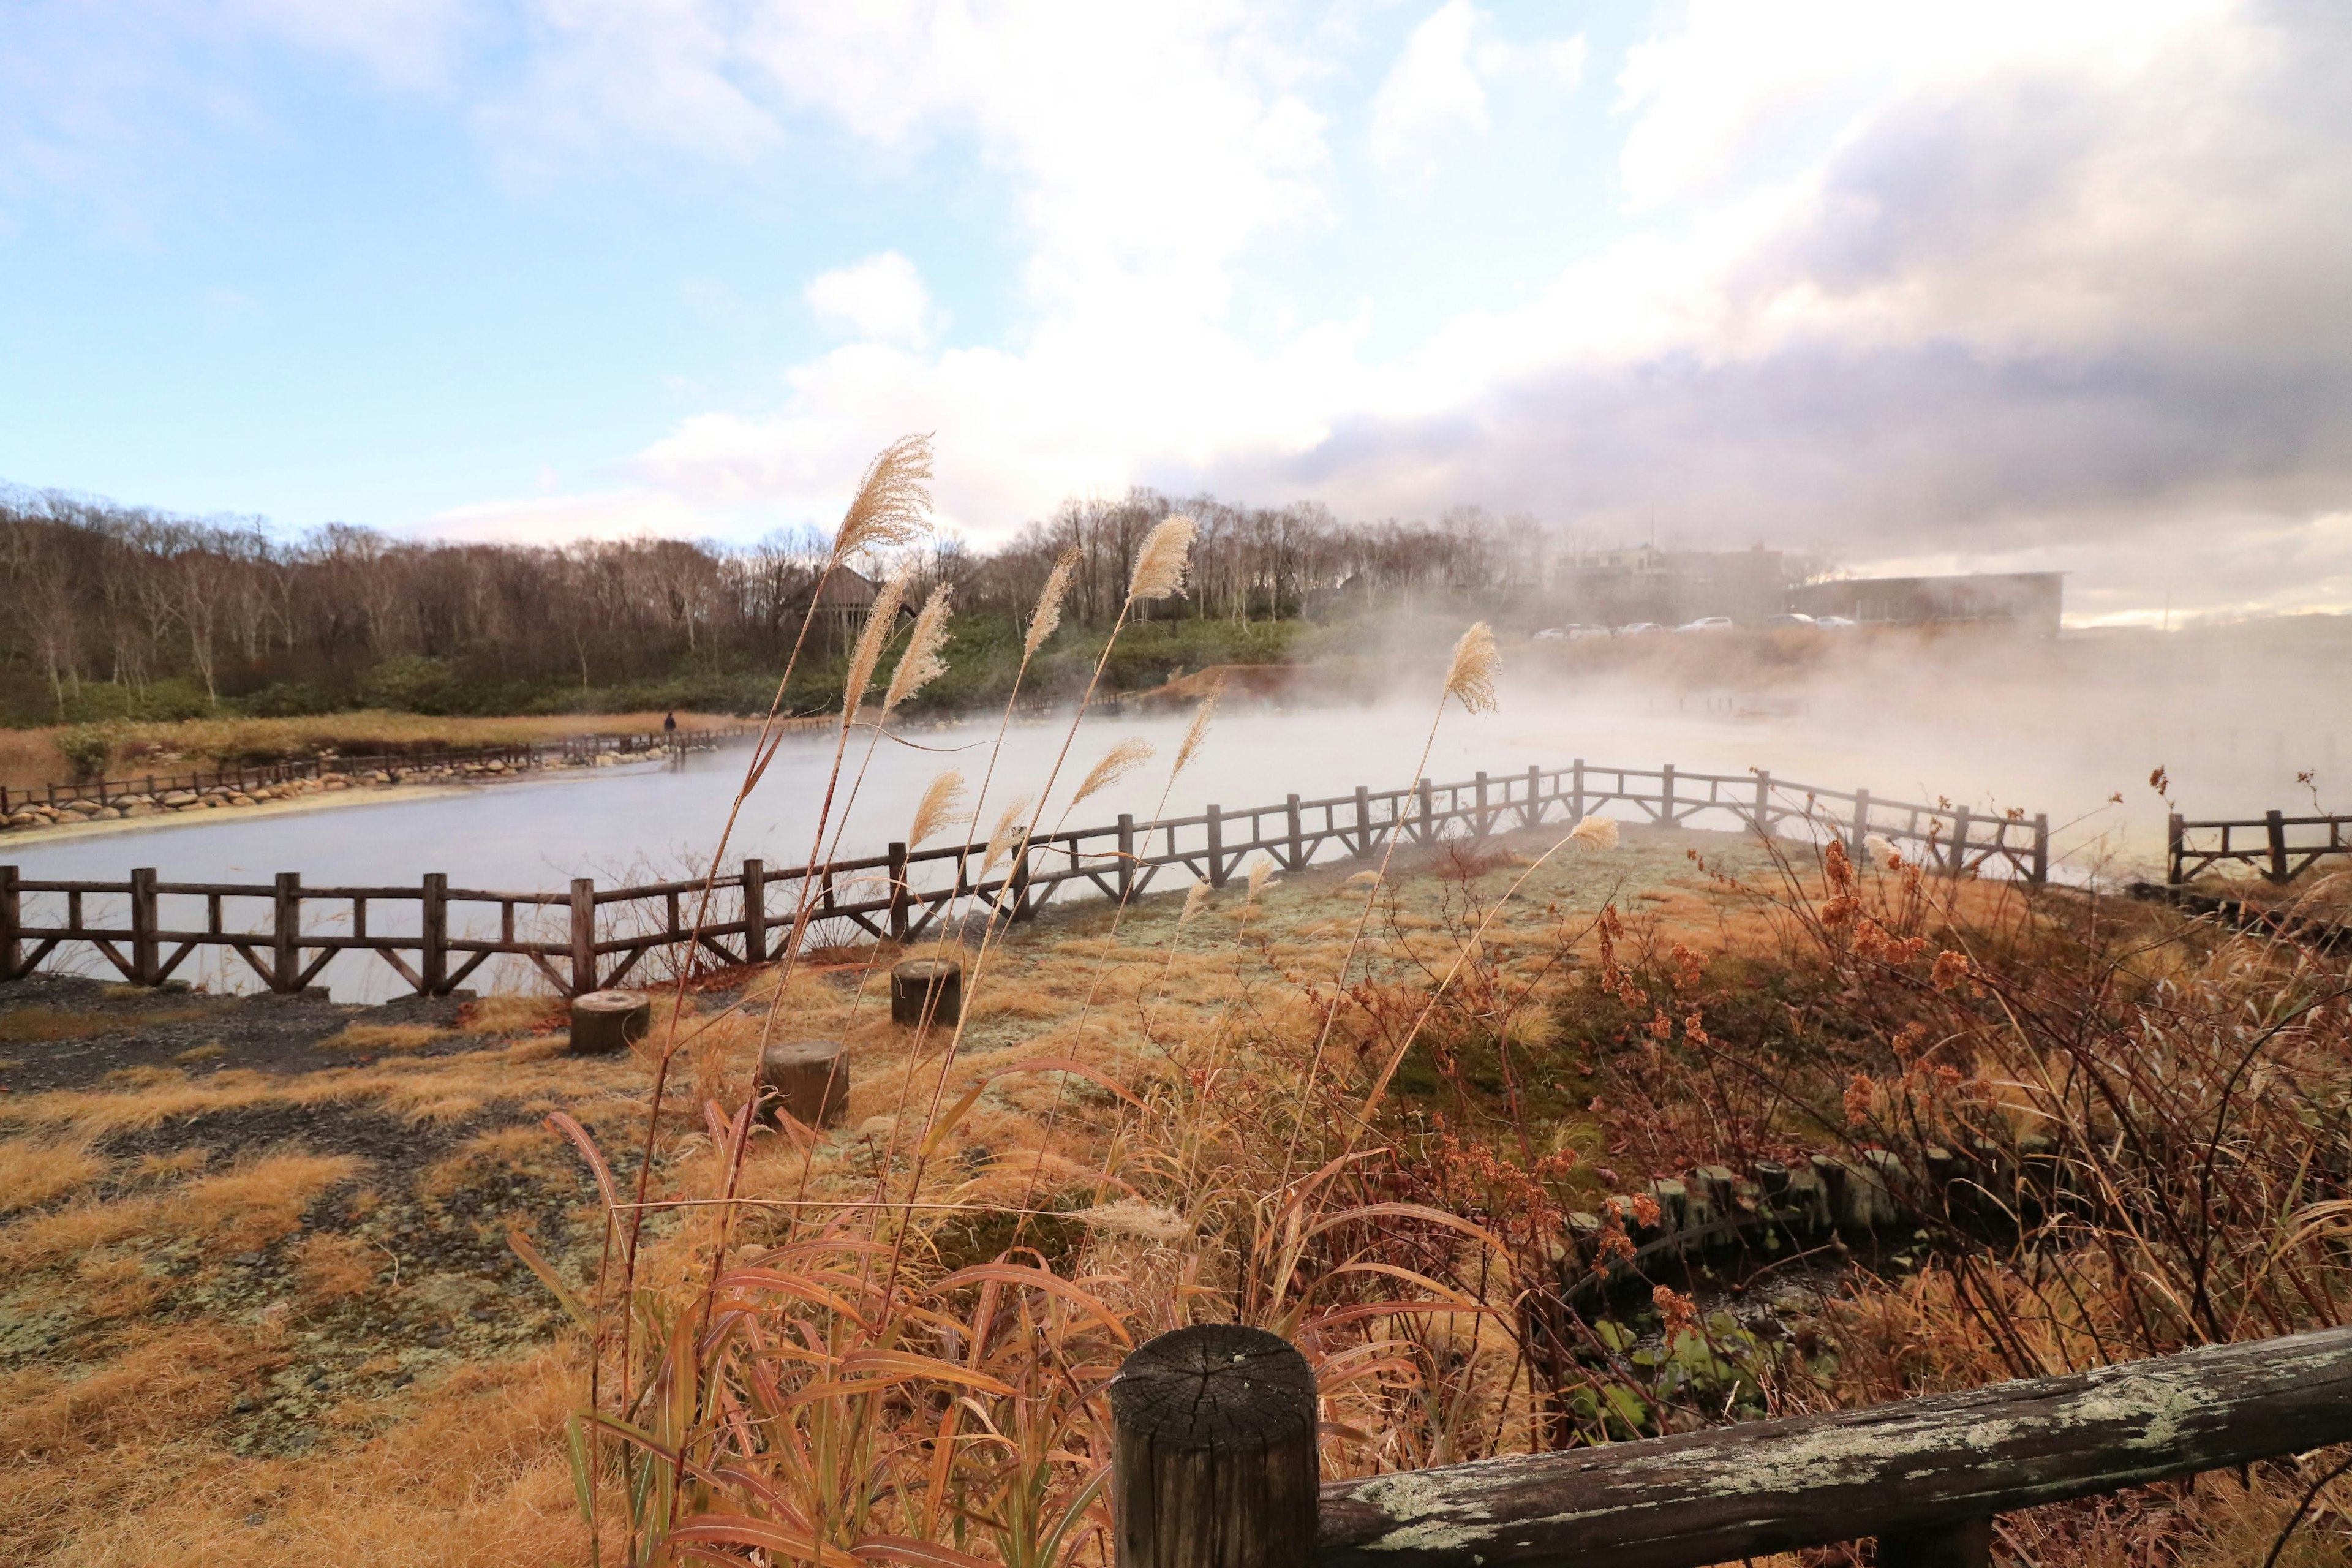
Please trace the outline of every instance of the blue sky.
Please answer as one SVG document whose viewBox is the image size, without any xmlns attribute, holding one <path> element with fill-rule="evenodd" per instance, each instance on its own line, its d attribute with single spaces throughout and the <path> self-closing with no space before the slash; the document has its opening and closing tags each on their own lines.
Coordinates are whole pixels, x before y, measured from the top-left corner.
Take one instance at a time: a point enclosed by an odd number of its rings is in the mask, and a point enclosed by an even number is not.
<svg viewBox="0 0 2352 1568">
<path fill-rule="evenodd" d="M 2184 0 L 1891 7 L 1830 0 L 1619 5 L 793 5 L 775 0 L 221 0 L 105 4 L 21 0 L 0 11 L 0 479 L 173 509 L 452 535 L 550 539 L 642 530 L 737 537 L 831 516 L 867 451 L 910 427 L 938 431 L 942 514 L 983 541 L 1081 491 L 1149 483 L 1271 503 L 1314 495 L 1349 515 L 1423 515 L 1472 502 L 1594 538 L 1646 527 L 1693 543 L 1770 542 L 1872 563 L 2065 566 L 2091 616 L 2352 605 L 2347 372 L 2345 26 L 2324 7 Z"/>
</svg>

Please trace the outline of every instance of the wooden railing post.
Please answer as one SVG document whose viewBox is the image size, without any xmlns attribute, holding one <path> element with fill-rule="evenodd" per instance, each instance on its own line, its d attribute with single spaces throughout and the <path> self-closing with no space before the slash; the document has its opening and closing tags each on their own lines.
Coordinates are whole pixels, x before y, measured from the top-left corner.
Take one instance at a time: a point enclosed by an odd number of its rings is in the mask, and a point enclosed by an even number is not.
<svg viewBox="0 0 2352 1568">
<path fill-rule="evenodd" d="M 578 996 L 598 989 L 596 973 L 594 882 L 593 879 L 575 879 L 571 883 L 570 980 L 572 995 Z"/>
<path fill-rule="evenodd" d="M 1571 825 L 1580 823 L 1587 814 L 1584 759 L 1576 758 L 1572 767 L 1572 793 L 1570 813 Z"/>
<path fill-rule="evenodd" d="M 1434 842 L 1438 831 L 1433 805 L 1433 788 L 1430 780 L 1423 778 L 1417 781 L 1416 793 L 1419 808 L 1419 841 L 1425 846 Z"/>
<path fill-rule="evenodd" d="M 1286 855 L 1286 868 L 1295 872 L 1302 868 L 1304 862 L 1300 799 L 1299 795 L 1292 794 L 1286 796 L 1286 815 L 1287 846 Z"/>
<path fill-rule="evenodd" d="M 1318 1393 L 1313 1371 L 1295 1347 L 1266 1331 L 1233 1324 L 1199 1324 L 1160 1335 L 1127 1358 L 1109 1390 L 1113 1420 L 1112 1498 L 1116 1568 L 1300 1568 L 1315 1560 L 1318 1512 Z"/>
<path fill-rule="evenodd" d="M 2049 866 L 2049 832 L 2047 814 L 2037 814 L 2033 819 L 2033 844 L 2030 880 L 2036 885 L 2047 884 Z"/>
<path fill-rule="evenodd" d="M 767 958 L 767 924 L 764 903 L 764 865 L 762 860 L 754 858 L 744 860 L 741 879 L 741 907 L 745 929 L 744 939 L 746 962 L 751 963 L 764 963 Z"/>
<path fill-rule="evenodd" d="M 2183 816 L 2176 812 L 2168 815 L 2168 826 L 2167 884 L 2177 887 L 2183 884 L 2185 859 L 2185 828 Z"/>
<path fill-rule="evenodd" d="M 1225 885 L 1226 872 L 1223 853 L 1222 813 L 1219 805 L 1213 804 L 1206 806 L 1205 818 L 1209 882 L 1213 888 L 1221 889 Z"/>
<path fill-rule="evenodd" d="M 2282 810 L 2273 809 L 2265 813 L 2269 868 L 2265 875 L 2267 879 L 2274 884 L 2284 885 L 2289 879 Z"/>
<path fill-rule="evenodd" d="M 1671 763 L 1662 764 L 1661 826 L 1672 826 L 1676 825 L 1675 805 L 1675 769 Z"/>
<path fill-rule="evenodd" d="M 1474 781 L 1475 814 L 1474 836 L 1479 838 L 1487 837 L 1488 828 L 1487 806 L 1488 803 L 1488 775 L 1483 769 L 1475 773 Z"/>
<path fill-rule="evenodd" d="M 1988 1568 L 1991 1561 L 1992 1517 L 1984 1514 L 1948 1525 L 1883 1534 L 1876 1538 L 1876 1563 L 1879 1568 Z"/>
<path fill-rule="evenodd" d="M 1972 818 L 1969 807 L 1963 806 L 1955 809 L 1953 837 L 1948 852 L 1948 875 L 1956 879 L 1964 875 L 1967 868 L 1966 856 Z"/>
<path fill-rule="evenodd" d="M 887 930 L 892 940 L 903 942 L 908 932 L 908 847 L 904 842 L 893 842 L 887 847 L 889 888 L 887 919 Z"/>
<path fill-rule="evenodd" d="M 1542 776 L 1539 764 L 1531 764 L 1528 771 L 1528 799 L 1523 813 L 1523 823 L 1526 827 L 1532 828 L 1540 826 L 1543 814 L 1541 787 Z"/>
<path fill-rule="evenodd" d="M 1870 830 L 1870 792 L 1865 788 L 1856 789 L 1850 839 L 1848 848 L 1850 858 L 1858 865 L 1866 852 L 1866 839 Z"/>
<path fill-rule="evenodd" d="M 1120 813 L 1117 824 L 1118 833 L 1117 845 L 1118 857 L 1117 884 L 1122 903 L 1131 897 L 1135 888 L 1137 873 L 1134 821 L 1131 814 Z"/>
<path fill-rule="evenodd" d="M 22 934 L 21 873 L 17 865 L 0 866 L 0 982 L 20 978 L 24 961 Z"/>
<path fill-rule="evenodd" d="M 447 877 L 442 873 L 426 873 L 422 878 L 420 902 L 421 949 L 419 973 L 421 994 L 430 996 L 442 995 L 448 988 Z"/>
<path fill-rule="evenodd" d="M 1369 786 L 1358 785 L 1355 789 L 1357 838 L 1354 851 L 1357 858 L 1370 858 L 1372 853 L 1373 833 L 1369 806 Z"/>
<path fill-rule="evenodd" d="M 301 988 L 301 977 L 299 941 L 301 933 L 300 883 L 299 873 L 287 872 L 276 874 L 273 894 L 273 971 L 269 984 L 273 992 L 289 994 Z"/>
<path fill-rule="evenodd" d="M 1758 770 L 1756 776 L 1756 795 L 1754 814 L 1754 826 L 1760 837 L 1769 839 L 1770 836 L 1770 809 L 1771 780 L 1769 770 Z"/>
<path fill-rule="evenodd" d="M 156 869 L 150 868 L 131 869 L 130 883 L 130 914 L 131 929 L 132 984 L 152 986 L 160 983 L 161 957 L 157 920 Z"/>
</svg>

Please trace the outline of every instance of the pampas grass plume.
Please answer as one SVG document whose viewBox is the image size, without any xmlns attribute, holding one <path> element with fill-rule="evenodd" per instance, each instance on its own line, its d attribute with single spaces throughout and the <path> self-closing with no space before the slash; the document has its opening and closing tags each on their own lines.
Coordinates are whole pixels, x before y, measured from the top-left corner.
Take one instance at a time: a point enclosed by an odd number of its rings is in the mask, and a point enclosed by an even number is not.
<svg viewBox="0 0 2352 1568">
<path fill-rule="evenodd" d="M 902 548 L 929 532 L 931 499 L 927 482 L 931 477 L 931 447 L 929 434 L 905 437 L 888 446 L 870 462 L 836 535 L 831 560 L 836 564 L 855 554 Z"/>
<path fill-rule="evenodd" d="M 950 587 L 943 584 L 933 588 L 915 623 L 908 647 L 896 668 L 883 701 L 882 717 L 886 722 L 901 702 L 916 694 L 922 687 L 946 670 L 940 654 L 946 637 L 946 626 L 950 613 Z"/>
<path fill-rule="evenodd" d="M 1613 850 L 1619 845 L 1619 826 L 1615 820 L 1597 814 L 1585 816 L 1569 834 L 1570 840 L 1589 850 Z"/>
<path fill-rule="evenodd" d="M 1221 674 L 1213 681 L 1198 707 L 1177 753 L 1170 776 L 1171 781 L 1181 773 L 1194 758 L 1202 745 L 1224 689 L 1224 679 Z"/>
<path fill-rule="evenodd" d="M 1247 890 L 1244 907 L 1254 906 L 1275 868 L 1275 863 L 1270 856 L 1261 854 L 1251 864 L 1247 872 Z"/>
<path fill-rule="evenodd" d="M 1148 533 L 1131 573 L 1129 595 L 1130 603 L 1165 598 L 1181 590 L 1184 582 L 1190 549 L 1197 535 L 1197 526 L 1190 517 L 1179 514 L 1165 518 Z"/>
<path fill-rule="evenodd" d="M 1494 710 L 1497 706 L 1493 682 L 1497 655 L 1493 633 L 1488 624 L 1479 621 L 1467 629 L 1454 646 L 1444 689 L 1472 713 Z"/>
<path fill-rule="evenodd" d="M 1057 627 L 1071 576 L 1080 558 L 1080 553 L 1075 547 L 1064 552 L 1057 560 L 1040 593 L 1024 640 L 1024 656 L 1034 656 Z"/>
<path fill-rule="evenodd" d="M 870 687 L 882 651 L 895 626 L 898 608 L 902 601 L 911 571 L 911 564 L 904 564 L 891 574 L 877 592 L 853 652 L 844 689 L 845 725 L 854 723 Z"/>
<path fill-rule="evenodd" d="M 933 778 L 921 798 L 910 829 L 908 843 L 910 849 L 919 846 L 956 821 L 966 795 L 965 782 L 961 773 L 948 769 Z"/>
<path fill-rule="evenodd" d="M 1024 795 L 1012 801 L 1001 814 L 990 838 L 987 851 L 981 875 L 984 879 L 1003 857 L 1008 853 L 1023 830 L 1023 817 L 1030 804 L 1031 796 Z"/>
<path fill-rule="evenodd" d="M 1070 803 L 1073 806 L 1124 777 L 1149 761 L 1154 753 L 1154 747 L 1139 738 L 1129 737 L 1119 741 L 1111 747 L 1082 781 Z"/>
<path fill-rule="evenodd" d="M 1866 850 L 1873 860 L 1890 869 L 1899 869 L 1903 863 L 1903 858 L 1889 839 L 1878 834 L 1867 834 L 1864 840 Z"/>
<path fill-rule="evenodd" d="M 1188 890 L 1184 905 L 1179 918 L 1178 925 L 1180 930 L 1205 908 L 1211 890 L 1211 884 L 1203 879 L 1195 880 Z"/>
<path fill-rule="evenodd" d="M 1164 1245 L 1182 1239 L 1191 1234 L 1191 1226 L 1174 1210 L 1150 1205 L 1136 1199 L 1126 1199 L 1075 1212 L 1069 1216 L 1091 1230 L 1128 1236 Z"/>
</svg>

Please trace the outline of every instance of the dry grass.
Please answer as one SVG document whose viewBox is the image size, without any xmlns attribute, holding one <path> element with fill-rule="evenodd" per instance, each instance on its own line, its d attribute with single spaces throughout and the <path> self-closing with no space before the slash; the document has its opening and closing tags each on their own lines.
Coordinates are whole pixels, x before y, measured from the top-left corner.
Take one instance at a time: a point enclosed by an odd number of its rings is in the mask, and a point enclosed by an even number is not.
<svg viewBox="0 0 2352 1568">
<path fill-rule="evenodd" d="M 97 1179 L 105 1171 L 105 1163 L 85 1144 L 45 1137 L 11 1139 L 0 1142 L 0 1215 L 41 1206 Z"/>
<path fill-rule="evenodd" d="M 431 1025 L 376 1025 L 354 1024 L 316 1043 L 315 1049 L 360 1053 L 393 1053 L 416 1050 L 450 1037 L 450 1031 Z"/>
<path fill-rule="evenodd" d="M 502 994 L 482 997 L 467 1003 L 460 1012 L 459 1027 L 468 1033 L 487 1035 L 551 1032 L 565 1026 L 566 1012 L 562 1001 L 541 996 Z"/>
<path fill-rule="evenodd" d="M 131 1197 L 79 1203 L 22 1220 L 0 1231 L 0 1268 L 40 1268 L 105 1246 L 142 1237 L 170 1239 L 201 1236 L 209 1250 L 221 1255 L 250 1251 L 297 1229 L 304 1208 L 317 1194 L 355 1175 L 361 1163 L 351 1157 L 287 1153 L 263 1156 L 216 1175 L 199 1177 L 176 1187 Z"/>
<path fill-rule="evenodd" d="M 143 1010 L 134 1013 L 98 1010 L 81 1011 L 29 1005 L 0 1009 L 0 1043 L 30 1043 L 87 1038 L 188 1021 L 213 1015 L 221 1009 L 217 1002 L 188 1006 Z"/>
</svg>

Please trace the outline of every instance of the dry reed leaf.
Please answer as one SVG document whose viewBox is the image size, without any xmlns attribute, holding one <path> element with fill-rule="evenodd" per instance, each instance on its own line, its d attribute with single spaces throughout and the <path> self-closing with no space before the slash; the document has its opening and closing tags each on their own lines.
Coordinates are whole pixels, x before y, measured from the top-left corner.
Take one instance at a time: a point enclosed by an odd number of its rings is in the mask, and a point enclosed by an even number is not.
<svg viewBox="0 0 2352 1568">
<path fill-rule="evenodd" d="M 1040 592 L 1024 639 L 1024 658 L 1034 655 L 1058 626 L 1064 602 L 1072 574 L 1080 559 L 1080 552 L 1074 547 L 1064 552 L 1055 563 Z"/>
<path fill-rule="evenodd" d="M 940 656 L 945 638 L 950 609 L 950 587 L 943 583 L 933 589 L 916 620 L 908 648 L 898 664 L 885 695 L 881 715 L 886 721 L 897 708 L 947 668 Z"/>
<path fill-rule="evenodd" d="M 1197 526 L 1190 517 L 1179 514 L 1166 518 L 1151 530 L 1139 551 L 1130 578 L 1129 595 L 1130 603 L 1166 598 L 1182 589 L 1190 549 L 1197 535 Z"/>
<path fill-rule="evenodd" d="M 1445 683 L 1445 692 L 1461 702 L 1467 712 L 1493 711 L 1497 706 L 1493 682 L 1497 657 L 1494 636 L 1487 623 L 1478 621 L 1466 630 L 1454 647 Z"/>
<path fill-rule="evenodd" d="M 1224 689 L 1224 679 L 1221 674 L 1212 683 L 1198 707 L 1177 753 L 1170 776 L 1171 781 L 1181 774 L 1202 748 Z"/>
<path fill-rule="evenodd" d="M 908 842 L 910 850 L 961 819 L 959 814 L 967 795 L 964 777 L 956 770 L 945 770 L 932 779 L 920 800 L 910 828 Z"/>
<path fill-rule="evenodd" d="M 1012 801 L 1002 812 L 990 838 L 981 875 L 984 879 L 1004 855 L 1009 853 L 1024 831 L 1023 818 L 1032 800 L 1029 795 L 1024 795 Z"/>
<path fill-rule="evenodd" d="M 1620 836 L 1619 826 L 1615 820 L 1595 813 L 1581 819 L 1570 833 L 1569 838 L 1584 849 L 1594 851 L 1612 850 L 1618 847 Z"/>
<path fill-rule="evenodd" d="M 890 574 L 881 585 L 854 647 L 844 689 L 844 726 L 854 723 L 869 689 L 883 649 L 895 627 L 897 614 L 911 574 L 911 563 L 903 563 Z"/>
<path fill-rule="evenodd" d="M 929 435 L 904 436 L 872 458 L 837 531 L 831 559 L 836 564 L 856 554 L 904 548 L 929 532 L 931 500 L 927 482 L 931 477 L 931 447 Z"/>
<path fill-rule="evenodd" d="M 1073 807 L 1130 773 L 1149 761 L 1154 753 L 1154 747 L 1139 738 L 1129 737 L 1117 742 L 1087 773 L 1069 803 Z"/>
</svg>

